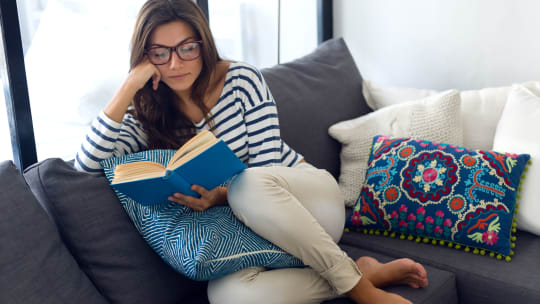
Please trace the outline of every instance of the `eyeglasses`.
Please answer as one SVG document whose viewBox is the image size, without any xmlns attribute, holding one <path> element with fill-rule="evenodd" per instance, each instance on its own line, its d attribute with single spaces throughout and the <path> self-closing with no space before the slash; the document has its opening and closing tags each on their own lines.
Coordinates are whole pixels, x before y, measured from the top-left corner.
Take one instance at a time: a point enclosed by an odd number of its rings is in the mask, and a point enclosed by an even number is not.
<svg viewBox="0 0 540 304">
<path fill-rule="evenodd" d="M 197 59 L 200 55 L 202 41 L 193 41 L 191 42 L 185 42 L 173 47 L 158 46 L 154 46 L 146 50 L 145 54 L 147 55 L 151 63 L 155 65 L 162 65 L 166 64 L 170 61 L 173 51 L 175 51 L 180 59 L 185 61 L 189 61 Z"/>
</svg>

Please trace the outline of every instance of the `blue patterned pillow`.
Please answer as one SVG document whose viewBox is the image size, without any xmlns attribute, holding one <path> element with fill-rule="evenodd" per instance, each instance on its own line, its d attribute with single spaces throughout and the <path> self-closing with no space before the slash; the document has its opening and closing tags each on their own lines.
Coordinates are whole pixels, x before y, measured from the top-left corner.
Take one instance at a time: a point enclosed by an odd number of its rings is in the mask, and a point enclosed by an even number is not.
<svg viewBox="0 0 540 304">
<path fill-rule="evenodd" d="M 226 206 L 213 207 L 203 212 L 198 212 L 174 202 L 167 202 L 150 206 L 143 206 L 120 192 L 116 191 L 119 200 L 141 235 L 158 254 L 162 258 L 177 271 L 192 279 L 201 281 L 217 278 L 251 266 L 262 266 L 270 268 L 298 267 L 303 265 L 301 261 L 256 234 L 237 219 L 230 208 Z M 101 162 L 108 180 L 111 181 L 115 167 L 120 164 L 144 160 L 154 161 L 165 165 L 176 151 L 172 150 L 152 150 L 108 159 Z"/>
<path fill-rule="evenodd" d="M 514 214 L 521 176 L 531 156 L 479 150 L 475 151 L 446 144 L 405 138 L 392 138 L 377 136 L 373 140 L 373 144 L 369 158 L 365 181 L 360 194 L 353 208 L 353 212 L 346 224 L 347 228 L 368 231 L 372 229 L 378 234 L 383 230 L 385 235 L 398 236 L 418 241 L 445 244 L 477 253 L 495 255 L 500 259 L 505 256 L 508 261 L 513 253 L 515 225 Z"/>
</svg>

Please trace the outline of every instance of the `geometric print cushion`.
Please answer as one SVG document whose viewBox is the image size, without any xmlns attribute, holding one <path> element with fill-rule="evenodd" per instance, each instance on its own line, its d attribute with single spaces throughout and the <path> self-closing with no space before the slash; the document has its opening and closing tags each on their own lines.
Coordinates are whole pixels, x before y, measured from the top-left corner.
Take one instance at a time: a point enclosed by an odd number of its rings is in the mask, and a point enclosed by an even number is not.
<svg viewBox="0 0 540 304">
<path fill-rule="evenodd" d="M 263 266 L 269 268 L 301 267 L 304 263 L 253 232 L 235 217 L 230 207 L 226 206 L 213 207 L 203 212 L 198 212 L 182 205 L 168 201 L 150 206 L 142 205 L 125 195 L 115 190 L 116 194 L 125 210 L 139 232 L 146 241 L 161 258 L 178 272 L 194 280 L 202 281 L 214 279 L 248 267 L 257 266 Z M 120 164 L 146 160 L 160 163 L 165 165 L 174 154 L 175 150 L 151 150 L 103 160 L 100 162 L 109 181 L 111 181 L 115 167 Z"/>
<path fill-rule="evenodd" d="M 521 177 L 530 159 L 528 154 L 520 155 L 481 150 L 473 151 L 466 148 L 441 143 L 405 138 L 390 138 L 383 136 L 374 137 L 364 184 L 361 187 L 361 192 L 346 223 L 347 230 L 369 231 L 378 234 L 382 231 L 384 235 L 398 236 L 411 240 L 436 243 L 492 256 L 510 261 L 515 238 L 512 234 L 516 226 L 514 218 Z"/>
</svg>

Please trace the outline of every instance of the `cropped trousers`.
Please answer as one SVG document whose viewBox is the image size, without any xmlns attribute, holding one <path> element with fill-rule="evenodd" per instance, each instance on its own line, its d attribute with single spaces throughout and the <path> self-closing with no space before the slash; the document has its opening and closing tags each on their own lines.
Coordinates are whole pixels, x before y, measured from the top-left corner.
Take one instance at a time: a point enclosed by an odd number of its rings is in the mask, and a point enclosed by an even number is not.
<svg viewBox="0 0 540 304">
<path fill-rule="evenodd" d="M 333 176 L 325 170 L 318 169 L 307 163 L 303 162 L 293 167 L 250 167 L 233 179 L 228 188 L 228 202 L 236 217 L 256 233 L 303 261 L 309 267 L 301 268 L 267 269 L 263 267 L 251 267 L 211 281 L 208 286 L 208 296 L 211 304 L 266 303 L 286 304 L 317 303 L 343 295 L 356 285 L 362 276 L 354 261 L 336 244 L 341 237 L 345 220 L 345 210 L 343 197 Z"/>
</svg>

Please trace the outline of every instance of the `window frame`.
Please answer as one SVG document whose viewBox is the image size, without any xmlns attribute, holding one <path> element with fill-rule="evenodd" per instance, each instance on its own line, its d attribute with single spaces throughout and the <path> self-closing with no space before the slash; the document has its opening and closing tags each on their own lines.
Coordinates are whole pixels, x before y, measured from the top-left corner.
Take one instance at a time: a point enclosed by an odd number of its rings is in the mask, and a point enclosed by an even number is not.
<svg viewBox="0 0 540 304">
<path fill-rule="evenodd" d="M 0 25 L 2 32 L 2 45 L 0 48 L 4 53 L 5 67 L 2 71 L 2 80 L 3 84 L 7 115 L 10 133 L 10 137 L 14 163 L 21 171 L 37 161 L 37 157 L 33 125 L 29 99 L 21 35 L 17 7 L 15 0 L 9 1 L 0 1 Z"/>
<path fill-rule="evenodd" d="M 2 38 L 2 44 L 0 50 L 3 50 L 4 56 L 1 60 L 5 60 L 5 67 L 2 71 L 2 79 L 5 98 L 13 157 L 15 165 L 22 171 L 29 166 L 37 162 L 37 153 L 29 97 L 21 34 L 16 0 L 1 0 L 0 5 L 0 23 Z M 333 37 L 333 0 L 317 0 L 317 31 L 319 44 Z M 209 21 L 208 0 L 194 0 L 201 8 Z"/>
</svg>

